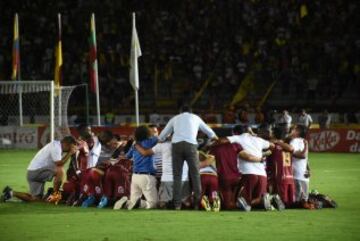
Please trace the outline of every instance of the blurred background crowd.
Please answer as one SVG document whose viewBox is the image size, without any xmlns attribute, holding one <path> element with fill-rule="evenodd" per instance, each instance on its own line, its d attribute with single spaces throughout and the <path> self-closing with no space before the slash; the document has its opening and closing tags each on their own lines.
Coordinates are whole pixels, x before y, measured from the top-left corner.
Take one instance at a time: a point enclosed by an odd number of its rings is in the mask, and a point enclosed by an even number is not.
<svg viewBox="0 0 360 241">
<path fill-rule="evenodd" d="M 322 112 L 326 109 L 346 115 L 359 111 L 360 91 L 360 65 L 359 4 L 355 1 L 283 0 L 229 0 L 223 1 L 207 0 L 193 1 L 189 0 L 177 1 L 156 0 L 152 1 L 70 0 L 48 1 L 42 0 L 0 1 L 0 80 L 10 80 L 13 16 L 17 11 L 20 19 L 21 73 L 23 80 L 48 80 L 54 77 L 54 50 L 57 36 L 56 17 L 59 11 L 63 17 L 63 85 L 74 85 L 88 82 L 88 44 L 90 14 L 94 11 L 96 18 L 101 105 L 104 113 L 128 114 L 133 112 L 133 92 L 128 80 L 131 30 L 131 12 L 135 11 L 137 15 L 137 28 L 143 55 L 139 60 L 140 72 L 140 106 L 142 113 L 174 113 L 181 104 L 191 102 L 203 86 L 204 90 L 194 104 L 194 109 L 209 113 L 222 113 L 225 119 L 234 112 L 238 118 L 242 111 L 253 113 L 262 112 L 257 106 L 271 84 L 276 83 L 262 106 L 264 115 L 274 109 L 287 109 L 297 113 L 305 106 L 311 111 Z M 253 78 L 251 87 L 247 89 L 246 97 L 241 102 L 233 103 L 233 98 L 242 82 L 250 73 Z M 71 112 L 80 114 L 84 96 L 82 92 L 74 97 Z"/>
</svg>

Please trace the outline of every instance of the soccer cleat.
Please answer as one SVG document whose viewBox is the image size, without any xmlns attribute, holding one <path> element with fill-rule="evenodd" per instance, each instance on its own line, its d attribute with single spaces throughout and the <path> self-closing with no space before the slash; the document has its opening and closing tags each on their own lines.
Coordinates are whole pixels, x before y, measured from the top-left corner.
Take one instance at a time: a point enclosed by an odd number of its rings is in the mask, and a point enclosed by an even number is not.
<svg viewBox="0 0 360 241">
<path fill-rule="evenodd" d="M 247 204 L 246 200 L 243 197 L 239 197 L 237 200 L 236 205 L 238 208 L 242 210 L 247 212 L 250 211 L 251 211 L 251 206 Z"/>
<path fill-rule="evenodd" d="M 76 199 L 76 193 L 74 192 L 75 193 L 71 193 L 68 197 L 66 201 L 66 205 L 68 206 L 72 206 Z"/>
<path fill-rule="evenodd" d="M 115 203 L 113 208 L 114 210 L 118 210 L 124 208 L 126 206 L 128 199 L 126 196 L 122 197 L 121 199 L 116 202 Z"/>
<path fill-rule="evenodd" d="M 211 211 L 211 208 L 210 203 L 207 196 L 205 195 L 204 195 L 201 200 L 201 206 L 207 211 Z"/>
<path fill-rule="evenodd" d="M 212 210 L 215 212 L 219 212 L 221 207 L 221 201 L 219 197 L 220 196 L 216 196 L 213 200 Z"/>
<path fill-rule="evenodd" d="M 137 199 L 134 203 L 130 201 L 130 204 L 128 206 L 128 210 L 133 210 L 131 209 L 139 208 L 140 207 L 141 199 L 140 197 L 139 199 Z"/>
<path fill-rule="evenodd" d="M 96 200 L 94 196 L 89 196 L 86 200 L 82 202 L 81 207 L 86 208 L 90 207 L 90 206 L 94 205 Z"/>
<path fill-rule="evenodd" d="M 50 203 L 54 203 L 56 206 L 62 198 L 62 196 L 60 192 L 55 192 L 49 196 L 46 200 L 46 201 Z"/>
<path fill-rule="evenodd" d="M 278 210 L 281 211 L 285 209 L 285 206 L 280 197 L 277 193 L 276 195 L 274 195 L 271 201 L 272 205 Z"/>
<path fill-rule="evenodd" d="M 97 207 L 98 208 L 103 208 L 107 206 L 109 201 L 107 197 L 103 196 L 100 201 Z"/>
<path fill-rule="evenodd" d="M 12 187 L 6 186 L 3 190 L 1 197 L 1 202 L 5 202 L 13 197 L 13 192 L 11 188 Z"/>
<path fill-rule="evenodd" d="M 268 211 L 272 210 L 271 199 L 269 194 L 267 193 L 265 193 L 262 198 L 263 204 L 265 210 Z"/>
</svg>

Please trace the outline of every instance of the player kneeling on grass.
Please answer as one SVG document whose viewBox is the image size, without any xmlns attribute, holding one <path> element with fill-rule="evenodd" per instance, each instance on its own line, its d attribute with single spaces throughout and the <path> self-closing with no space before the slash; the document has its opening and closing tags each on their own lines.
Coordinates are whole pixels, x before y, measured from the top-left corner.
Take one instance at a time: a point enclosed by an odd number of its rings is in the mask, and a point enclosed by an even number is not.
<svg viewBox="0 0 360 241">
<path fill-rule="evenodd" d="M 39 150 L 38 152 L 32 160 L 27 170 L 27 179 L 31 193 L 26 193 L 13 191 L 10 187 L 6 187 L 3 191 L 3 198 L 5 201 L 13 197 L 13 196 L 22 200 L 30 202 L 39 201 L 46 201 L 43 199 L 45 183 L 54 179 L 53 184 L 53 193 L 45 200 L 56 204 L 61 200 L 61 194 L 59 190 L 61 186 L 64 175 L 64 165 L 68 160 L 77 150 L 76 140 L 72 136 L 68 136 L 59 141 L 55 140 L 49 143 Z M 66 154 L 63 158 L 61 153 L 66 153 Z"/>
<path fill-rule="evenodd" d="M 313 204 L 308 202 L 309 194 L 309 190 L 310 170 L 308 160 L 308 144 L 305 138 L 306 134 L 306 129 L 302 126 L 295 126 L 291 129 L 290 138 L 291 136 L 290 144 L 294 149 L 294 153 L 292 157 L 292 165 L 294 177 L 295 187 L 295 200 L 299 206 L 308 209 L 313 209 L 315 208 Z"/>
<path fill-rule="evenodd" d="M 219 189 L 218 178 L 217 174 L 215 156 L 207 154 L 202 151 L 199 151 L 200 169 L 201 188 L 202 192 L 201 206 L 207 211 L 213 211 L 217 212 L 220 211 L 221 203 L 218 190 Z"/>
<path fill-rule="evenodd" d="M 173 179 L 172 156 L 172 145 L 169 137 L 165 142 L 156 144 L 154 147 L 147 149 L 143 148 L 139 143 L 135 144 L 136 150 L 140 152 L 144 156 L 152 156 L 157 155 L 161 157 L 162 163 L 161 178 L 161 182 L 159 187 L 158 196 L 159 200 L 158 205 L 161 209 L 167 208 L 171 208 L 173 197 Z M 182 177 L 182 200 L 185 207 L 186 200 L 190 195 L 190 190 L 188 178 L 188 166 L 186 161 L 183 166 Z"/>
<path fill-rule="evenodd" d="M 63 198 L 65 198 L 67 205 L 73 205 L 74 201 L 79 198 L 82 177 L 89 169 L 94 167 L 97 163 L 100 153 L 101 149 L 101 145 L 96 136 L 92 135 L 90 131 L 82 131 L 78 139 L 78 151 L 71 157 L 71 161 L 67 171 L 67 179 L 63 186 Z"/>
<path fill-rule="evenodd" d="M 249 127 L 243 126 L 242 131 L 238 131 L 239 135 L 234 135 L 226 138 L 231 143 L 239 143 L 245 151 L 261 160 L 257 161 L 251 161 L 240 158 L 239 165 L 242 176 L 241 179 L 241 188 L 239 193 L 239 197 L 237 201 L 237 206 L 242 210 L 249 211 L 253 208 L 263 208 L 266 210 L 272 210 L 272 204 L 276 204 L 276 206 L 279 210 L 283 209 L 283 203 L 278 199 L 272 199 L 267 192 L 267 176 L 265 168 L 265 163 L 262 159 L 264 151 L 275 148 L 273 144 L 260 137 L 254 135 Z M 261 126 L 259 134 L 263 137 L 270 134 L 268 132 L 269 128 L 268 126 Z"/>
<path fill-rule="evenodd" d="M 269 190 L 271 194 L 275 195 L 279 195 L 281 200 L 282 200 L 287 208 L 293 207 L 295 200 L 295 190 L 293 174 L 291 161 L 291 157 L 294 150 L 292 146 L 282 141 L 286 138 L 286 131 L 285 128 L 275 127 L 270 135 L 270 140 L 275 144 L 275 148 L 272 151 L 271 155 L 267 157 L 267 166 L 269 181 Z"/>
<path fill-rule="evenodd" d="M 130 196 L 131 177 L 132 163 L 129 159 L 119 158 L 117 159 L 112 159 L 110 167 L 106 169 L 105 175 L 103 179 L 103 195 L 97 207 L 99 208 L 103 208 L 107 206 L 113 205 L 117 201 L 124 197 L 127 198 Z"/>
<path fill-rule="evenodd" d="M 81 194 L 79 198 L 75 203 L 75 205 L 80 205 L 85 208 L 92 206 L 99 201 L 105 201 L 100 199 L 103 195 L 103 182 L 106 171 L 117 161 L 123 149 L 127 142 L 120 141 L 115 137 L 111 131 L 104 131 L 99 135 L 99 139 L 102 145 L 99 159 L 95 167 L 88 169 L 82 178 L 81 183 Z M 106 204 L 102 204 L 101 206 L 106 206 Z"/>
<path fill-rule="evenodd" d="M 156 185 L 156 169 L 155 169 L 152 156 L 145 156 L 140 153 L 133 145 L 126 155 L 126 158 L 133 160 L 133 173 L 131 181 L 130 199 L 129 202 L 125 196 L 114 205 L 114 209 L 119 209 L 125 206 L 126 203 L 128 209 L 131 210 L 134 208 L 142 208 L 149 209 L 156 208 L 157 203 L 158 199 L 158 195 Z M 135 129 L 135 141 L 140 144 L 143 148 L 148 149 L 154 147 L 158 141 L 157 137 L 151 137 L 150 129 L 146 126 L 141 126 Z M 142 196 L 144 196 L 145 200 L 142 200 Z"/>
</svg>

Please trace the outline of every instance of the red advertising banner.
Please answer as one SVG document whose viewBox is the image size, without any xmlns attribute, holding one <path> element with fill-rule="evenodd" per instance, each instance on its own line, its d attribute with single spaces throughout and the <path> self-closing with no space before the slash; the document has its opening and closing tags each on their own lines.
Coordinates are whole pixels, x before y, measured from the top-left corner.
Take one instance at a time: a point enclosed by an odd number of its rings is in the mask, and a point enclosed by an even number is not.
<svg viewBox="0 0 360 241">
<path fill-rule="evenodd" d="M 318 129 L 310 129 L 308 134 L 308 138 L 310 151 L 315 152 L 345 152 L 360 153 L 360 129 L 328 129 L 324 130 Z"/>
</svg>

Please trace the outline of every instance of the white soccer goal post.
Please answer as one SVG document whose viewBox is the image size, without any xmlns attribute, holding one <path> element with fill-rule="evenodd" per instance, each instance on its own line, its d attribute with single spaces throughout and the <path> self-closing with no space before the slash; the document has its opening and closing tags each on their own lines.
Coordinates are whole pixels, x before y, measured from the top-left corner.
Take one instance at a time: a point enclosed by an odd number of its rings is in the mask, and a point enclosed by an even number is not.
<svg viewBox="0 0 360 241">
<path fill-rule="evenodd" d="M 72 92 L 78 86 L 61 86 L 60 88 L 56 88 L 53 81 L 0 81 L 0 124 L 2 129 L 8 130 L 12 128 L 16 129 L 20 126 L 24 128 L 38 126 L 46 126 L 47 132 L 49 136 L 49 140 L 59 139 L 63 136 L 69 134 L 68 117 L 68 103 Z"/>
</svg>

